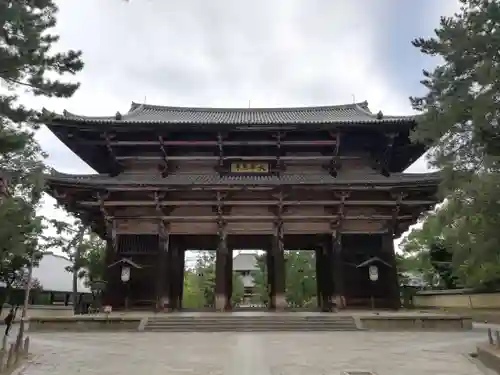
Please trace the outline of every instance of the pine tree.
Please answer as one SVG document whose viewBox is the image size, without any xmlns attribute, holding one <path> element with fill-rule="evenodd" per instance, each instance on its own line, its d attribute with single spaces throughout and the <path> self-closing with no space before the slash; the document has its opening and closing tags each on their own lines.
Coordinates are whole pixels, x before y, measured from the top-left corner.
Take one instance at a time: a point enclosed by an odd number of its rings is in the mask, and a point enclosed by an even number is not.
<svg viewBox="0 0 500 375">
<path fill-rule="evenodd" d="M 20 91 L 37 96 L 66 98 L 71 96 L 78 87 L 78 83 L 69 83 L 61 81 L 57 78 L 66 74 L 74 74 L 82 69 L 81 51 L 53 52 L 53 48 L 59 37 L 49 32 L 56 24 L 57 5 L 51 0 L 0 0 L 0 84 L 2 88 L 0 95 L 0 168 L 3 180 L 7 182 L 9 194 L 2 201 L 0 212 L 0 243 L 0 278 L 5 279 L 9 273 L 14 272 L 12 259 L 17 259 L 16 264 L 23 268 L 34 259 L 33 252 L 40 250 L 40 239 L 43 228 L 42 219 L 37 213 L 43 189 L 44 156 L 34 137 L 34 132 L 43 120 L 41 113 L 20 104 L 17 95 Z M 19 262 L 19 256 L 25 260 Z"/>
<path fill-rule="evenodd" d="M 420 38 L 413 41 L 413 45 L 420 49 L 426 55 L 439 57 L 442 61 L 433 72 L 424 71 L 423 85 L 428 89 L 425 96 L 411 99 L 414 108 L 422 113 L 416 130 L 413 135 L 414 140 L 423 141 L 433 146 L 430 158 L 431 163 L 442 170 L 443 178 L 442 193 L 448 200 L 447 212 L 455 216 L 446 218 L 449 225 L 443 226 L 446 241 L 453 245 L 453 255 L 456 272 L 461 273 L 462 279 L 473 280 L 476 286 L 500 278 L 500 234 L 498 230 L 500 223 L 500 114 L 500 0 L 460 0 L 461 10 L 452 17 L 442 17 L 434 37 L 428 39 Z"/>
</svg>

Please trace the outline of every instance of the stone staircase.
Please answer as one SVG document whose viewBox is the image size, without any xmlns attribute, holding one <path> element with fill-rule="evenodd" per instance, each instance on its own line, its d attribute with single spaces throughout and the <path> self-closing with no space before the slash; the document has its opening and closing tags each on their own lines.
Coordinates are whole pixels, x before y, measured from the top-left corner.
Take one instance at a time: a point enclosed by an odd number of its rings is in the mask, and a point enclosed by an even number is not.
<svg viewBox="0 0 500 375">
<path fill-rule="evenodd" d="M 144 326 L 144 331 L 149 332 L 256 332 L 285 331 L 353 331 L 358 330 L 353 316 L 329 314 L 313 316 L 302 316 L 293 314 L 285 315 L 276 315 L 272 314 L 261 316 L 240 316 L 223 313 L 219 315 L 204 316 L 158 315 L 148 318 Z"/>
</svg>

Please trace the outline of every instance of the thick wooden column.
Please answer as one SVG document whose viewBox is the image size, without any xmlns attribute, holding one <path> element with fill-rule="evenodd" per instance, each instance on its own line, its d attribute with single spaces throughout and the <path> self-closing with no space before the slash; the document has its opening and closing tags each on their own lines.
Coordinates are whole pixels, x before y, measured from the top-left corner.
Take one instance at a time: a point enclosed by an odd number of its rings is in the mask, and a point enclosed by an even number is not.
<svg viewBox="0 0 500 375">
<path fill-rule="evenodd" d="M 344 276 L 344 264 L 342 254 L 342 249 L 341 234 L 337 231 L 333 231 L 331 239 L 332 253 L 333 275 L 333 292 L 336 303 L 337 308 L 341 309 L 346 307 L 345 291 Z"/>
<path fill-rule="evenodd" d="M 268 303 L 268 309 L 275 309 L 275 279 L 274 274 L 275 276 L 274 263 L 274 255 L 272 245 L 271 248 L 268 248 L 266 254 L 266 259 L 267 281 Z"/>
<path fill-rule="evenodd" d="M 170 255 L 169 251 L 170 245 L 170 236 L 169 225 L 161 221 L 159 224 L 159 242 L 157 272 L 156 279 L 157 277 L 157 310 L 162 311 L 166 308 L 170 308 L 170 274 L 169 270 L 170 262 Z"/>
<path fill-rule="evenodd" d="M 120 275 L 121 271 L 119 267 L 107 268 L 112 264 L 118 260 L 118 237 L 116 225 L 116 221 L 106 216 L 106 266 L 104 278 L 106 285 L 103 295 L 102 301 L 103 305 L 109 305 L 115 308 L 122 304 L 123 299 L 121 297 L 121 277 Z M 101 210 L 108 215 L 104 208 L 103 199 L 101 202 Z"/>
<path fill-rule="evenodd" d="M 333 275 L 335 271 L 333 265 L 333 250 L 329 241 L 327 242 L 323 242 L 321 252 L 322 250 L 322 274 L 321 287 L 322 293 L 321 306 L 321 310 L 325 312 L 331 311 L 333 302 Z"/>
<path fill-rule="evenodd" d="M 117 284 L 120 281 L 119 276 L 117 277 L 115 269 L 117 267 L 109 268 L 107 267 L 116 261 L 116 252 L 113 247 L 111 238 L 108 238 L 106 241 L 105 270 L 103 280 L 107 283 L 103 292 L 102 301 L 103 305 L 109 305 L 113 307 L 117 307 L 116 299 L 116 295 L 118 291 Z"/>
<path fill-rule="evenodd" d="M 221 225 L 219 229 L 219 242 L 217 250 L 216 258 L 215 283 L 215 307 L 217 311 L 224 311 L 226 306 L 227 296 L 227 265 L 228 259 L 227 238 L 225 225 Z"/>
<path fill-rule="evenodd" d="M 321 309 L 322 303 L 322 283 L 323 285 L 322 280 L 323 276 L 322 271 L 323 271 L 322 266 L 323 268 L 322 255 L 322 249 L 320 248 L 316 248 L 315 251 L 316 274 L 316 287 L 317 301 L 317 305 L 318 309 Z"/>
<path fill-rule="evenodd" d="M 276 226 L 276 230 L 274 242 L 275 245 L 273 250 L 274 254 L 274 273 L 275 291 L 274 304 L 276 310 L 283 310 L 287 307 L 286 296 L 285 269 L 284 246 L 284 230 L 283 223 L 280 219 Z"/>
<path fill-rule="evenodd" d="M 233 256 L 232 249 L 228 249 L 225 266 L 225 278 L 226 284 L 225 288 L 226 294 L 226 301 L 225 310 L 229 312 L 232 308 L 232 291 L 233 261 Z"/>
<path fill-rule="evenodd" d="M 385 272 L 389 272 L 389 288 L 388 292 L 389 304 L 391 308 L 398 309 L 401 307 L 401 300 L 399 287 L 399 283 L 397 271 L 397 267 L 395 254 L 394 243 L 392 232 L 390 232 L 382 235 L 382 249 L 384 257 L 387 261 L 387 263 L 391 266 L 386 268 Z"/>
<path fill-rule="evenodd" d="M 169 282 L 171 287 L 170 290 L 170 306 L 172 310 L 176 310 L 180 309 L 179 299 L 182 293 L 181 291 L 182 287 L 181 283 L 183 276 L 183 272 L 181 272 L 180 265 L 182 261 L 181 257 L 183 252 L 177 240 L 172 245 L 170 251 L 171 256 L 170 257 Z"/>
<path fill-rule="evenodd" d="M 179 256 L 178 260 L 179 260 L 178 270 L 179 274 L 178 283 L 178 309 L 182 309 L 182 305 L 184 288 L 184 284 L 185 264 L 185 250 L 186 252 L 185 246 L 181 246 L 180 248 L 179 246 Z"/>
</svg>

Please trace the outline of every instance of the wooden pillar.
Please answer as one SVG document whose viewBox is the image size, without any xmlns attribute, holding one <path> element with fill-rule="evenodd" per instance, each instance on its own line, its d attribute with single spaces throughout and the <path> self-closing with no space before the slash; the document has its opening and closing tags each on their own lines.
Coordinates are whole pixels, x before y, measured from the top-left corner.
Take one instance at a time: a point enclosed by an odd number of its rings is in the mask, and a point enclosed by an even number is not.
<svg viewBox="0 0 500 375">
<path fill-rule="evenodd" d="M 274 259 L 273 247 L 267 249 L 266 256 L 267 283 L 268 301 L 268 309 L 275 309 L 275 280 Z"/>
<path fill-rule="evenodd" d="M 102 280 L 106 282 L 105 290 L 103 292 L 103 296 L 102 301 L 103 305 L 109 305 L 115 307 L 117 305 L 115 301 L 116 299 L 117 288 L 116 287 L 118 279 L 117 280 L 115 276 L 116 272 L 115 272 L 114 268 L 108 268 L 116 259 L 116 253 L 113 247 L 112 242 L 109 237 L 106 241 L 105 270 Z"/>
<path fill-rule="evenodd" d="M 226 284 L 225 288 L 226 294 L 226 299 L 225 310 L 229 312 L 232 308 L 232 288 L 233 264 L 232 249 L 228 249 L 225 266 L 225 278 Z"/>
<path fill-rule="evenodd" d="M 168 278 L 169 276 L 170 291 L 170 295 L 169 297 L 171 310 L 175 310 L 179 309 L 179 305 L 180 287 L 179 279 L 181 276 L 179 271 L 180 257 L 180 249 L 179 245 L 176 240 L 174 244 L 173 242 L 169 252 L 170 254 L 170 264 Z"/>
<path fill-rule="evenodd" d="M 178 257 L 179 262 L 178 269 L 179 274 L 178 285 L 178 309 L 182 309 L 182 305 L 184 288 L 184 284 L 185 264 L 185 252 L 186 250 L 184 246 L 180 246 L 182 247 L 179 247 L 179 259 Z"/>
<path fill-rule="evenodd" d="M 276 310 L 283 310 L 287 307 L 286 296 L 285 269 L 284 246 L 284 230 L 283 223 L 280 219 L 276 226 L 276 230 L 274 244 L 275 242 L 274 251 L 274 274 L 275 290 L 274 303 Z"/>
<path fill-rule="evenodd" d="M 345 291 L 344 278 L 344 264 L 342 254 L 342 250 L 341 235 L 338 231 L 334 231 L 331 238 L 332 254 L 333 276 L 333 293 L 335 297 L 336 307 L 341 309 L 346 307 Z"/>
<path fill-rule="evenodd" d="M 322 249 L 320 248 L 316 248 L 315 251 L 316 274 L 316 287 L 317 301 L 317 305 L 318 309 L 321 309 L 322 303 L 322 268 L 323 264 L 322 259 Z"/>
<path fill-rule="evenodd" d="M 117 267 L 108 268 L 110 265 L 118 260 L 118 237 L 116 225 L 116 221 L 111 219 L 106 215 L 106 260 L 105 258 L 106 266 L 104 280 L 106 282 L 106 286 L 103 295 L 102 301 L 103 305 L 109 305 L 115 308 L 123 303 L 123 299 L 121 295 L 122 285 L 120 274 L 121 270 Z"/>
<path fill-rule="evenodd" d="M 216 258 L 215 283 L 215 307 L 217 311 L 224 311 L 226 306 L 227 296 L 227 280 L 226 282 L 227 275 L 227 271 L 226 264 L 228 260 L 227 238 L 225 225 L 221 224 L 219 228 L 219 242 L 217 250 Z"/>
<path fill-rule="evenodd" d="M 382 235 L 382 250 L 384 253 L 384 258 L 387 259 L 387 263 L 391 266 L 386 268 L 385 272 L 389 272 L 389 287 L 388 294 L 389 304 L 391 308 L 395 309 L 399 309 L 401 306 L 401 300 L 399 287 L 399 283 L 397 271 L 397 267 L 395 254 L 394 243 L 392 232 Z"/>
<path fill-rule="evenodd" d="M 162 221 L 159 224 L 159 243 L 157 265 L 157 311 L 162 311 L 170 306 L 170 301 L 169 297 L 170 291 L 169 275 L 170 255 L 169 249 L 170 247 L 170 235 L 169 226 Z"/>
<path fill-rule="evenodd" d="M 321 261 L 322 265 L 321 269 L 322 273 L 321 284 L 322 295 L 321 302 L 321 310 L 325 312 L 331 311 L 332 306 L 333 284 L 333 274 L 334 270 L 332 266 L 332 251 L 331 247 L 329 243 L 323 243 L 321 249 L 322 257 Z"/>
</svg>

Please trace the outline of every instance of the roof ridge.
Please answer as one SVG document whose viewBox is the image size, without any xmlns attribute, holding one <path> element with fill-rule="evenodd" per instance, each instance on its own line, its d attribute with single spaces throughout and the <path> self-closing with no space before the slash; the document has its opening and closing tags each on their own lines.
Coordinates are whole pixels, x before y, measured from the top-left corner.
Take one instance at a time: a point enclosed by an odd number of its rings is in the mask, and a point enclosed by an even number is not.
<svg viewBox="0 0 500 375">
<path fill-rule="evenodd" d="M 149 104 L 141 104 L 134 102 L 132 102 L 130 110 L 127 114 L 128 116 L 132 112 L 136 113 L 140 110 L 145 110 L 149 109 L 158 110 L 174 111 L 215 112 L 257 112 L 261 111 L 272 112 L 287 112 L 304 111 L 342 109 L 360 109 L 361 111 L 365 111 L 368 104 L 366 100 L 362 102 L 356 103 L 332 105 L 314 106 L 266 107 L 256 107 L 252 108 L 236 107 L 221 107 L 175 106 L 168 106 Z"/>
</svg>

